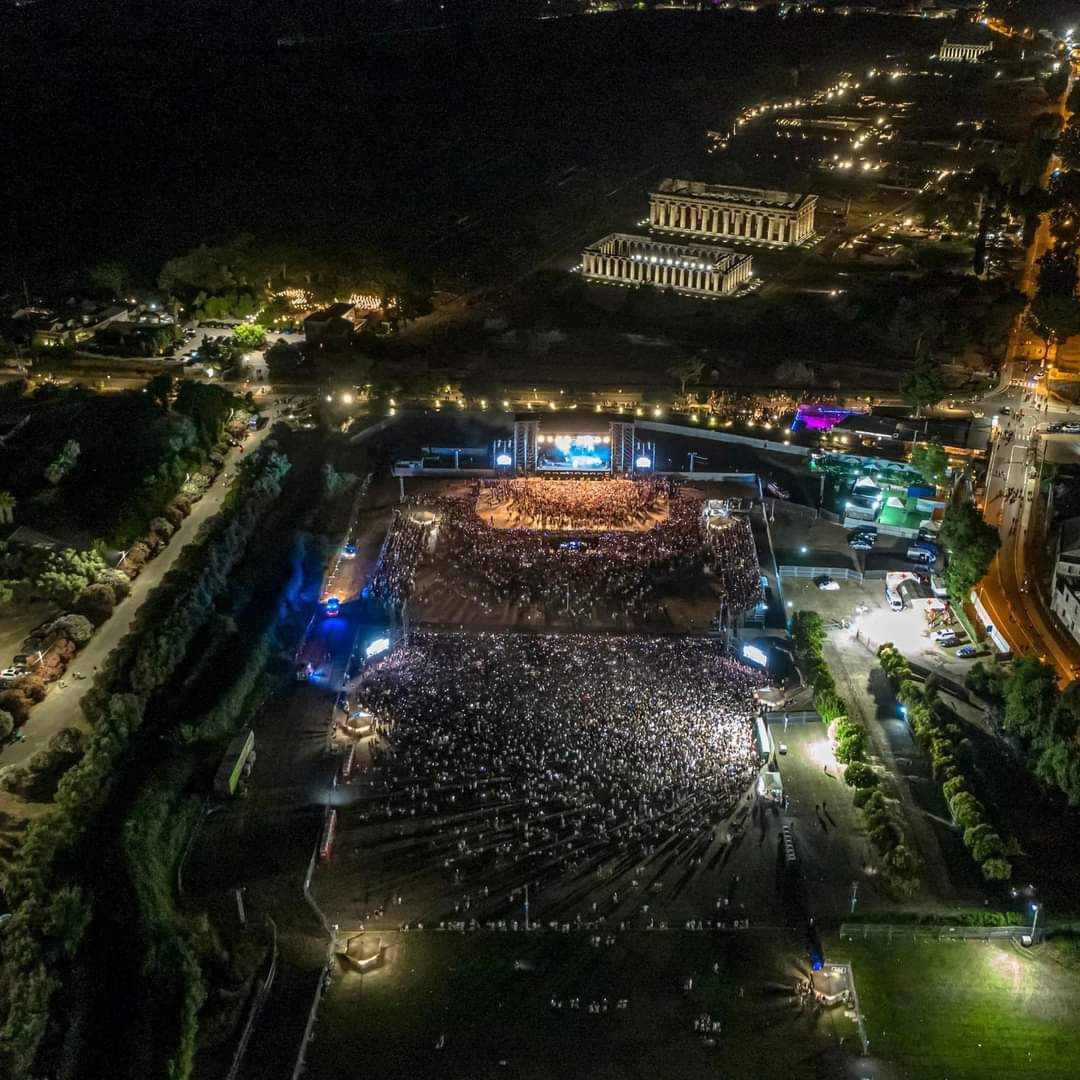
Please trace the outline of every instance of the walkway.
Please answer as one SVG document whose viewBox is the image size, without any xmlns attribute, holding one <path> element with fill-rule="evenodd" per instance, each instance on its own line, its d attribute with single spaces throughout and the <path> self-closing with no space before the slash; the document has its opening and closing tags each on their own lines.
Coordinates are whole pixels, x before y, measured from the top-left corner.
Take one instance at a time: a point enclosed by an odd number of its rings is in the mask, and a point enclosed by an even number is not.
<svg viewBox="0 0 1080 1080">
<path fill-rule="evenodd" d="M 866 726 L 874 755 L 880 760 L 892 778 L 912 840 L 924 864 L 923 879 L 928 898 L 942 902 L 954 902 L 958 895 L 947 869 L 948 863 L 934 824 L 937 812 L 948 813 L 935 781 L 931 778 L 929 764 L 898 712 L 894 696 L 876 659 L 860 645 L 834 633 L 826 641 L 825 656 L 841 696 L 854 706 Z"/>
<path fill-rule="evenodd" d="M 79 704 L 93 684 L 92 673 L 104 666 L 110 653 L 127 633 L 139 610 L 150 594 L 175 564 L 184 550 L 198 536 L 201 525 L 218 513 L 228 492 L 228 484 L 219 476 L 201 499 L 196 503 L 167 546 L 151 561 L 146 563 L 140 575 L 133 581 L 130 595 L 117 608 L 113 615 L 94 635 L 69 666 L 64 689 L 53 683 L 45 700 L 33 708 L 29 721 L 23 728 L 26 739 L 5 745 L 0 753 L 0 767 L 25 764 L 37 751 L 46 748 L 51 738 L 62 728 L 70 726 L 85 727 Z M 268 424 L 248 438 L 244 444 L 245 453 L 249 453 L 259 446 L 272 426 Z M 223 472 L 233 472 L 240 461 L 240 449 L 233 448 L 228 453 Z M 89 676 L 81 681 L 73 680 L 70 674 L 77 670 Z"/>
</svg>

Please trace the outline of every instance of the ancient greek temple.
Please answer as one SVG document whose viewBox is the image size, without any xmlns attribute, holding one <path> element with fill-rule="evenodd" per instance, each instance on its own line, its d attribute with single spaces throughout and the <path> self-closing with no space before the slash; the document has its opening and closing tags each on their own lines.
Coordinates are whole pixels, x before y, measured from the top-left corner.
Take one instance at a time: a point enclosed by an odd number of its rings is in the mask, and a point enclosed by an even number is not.
<svg viewBox="0 0 1080 1080">
<path fill-rule="evenodd" d="M 673 243 L 642 236 L 614 232 L 586 248 L 583 255 L 581 273 L 587 279 L 604 283 L 633 285 L 650 284 L 662 289 L 670 287 L 676 292 L 703 297 L 719 297 L 733 292 L 752 277 L 752 256 L 712 246 Z"/>
<path fill-rule="evenodd" d="M 936 59 L 945 61 L 960 62 L 976 62 L 992 50 L 992 44 L 955 43 L 944 40 L 939 49 Z"/>
<path fill-rule="evenodd" d="M 778 246 L 798 245 L 813 235 L 816 195 L 712 184 L 680 179 L 665 179 L 650 196 L 650 228 L 656 231 L 676 233 L 707 240 L 725 239 Z"/>
</svg>

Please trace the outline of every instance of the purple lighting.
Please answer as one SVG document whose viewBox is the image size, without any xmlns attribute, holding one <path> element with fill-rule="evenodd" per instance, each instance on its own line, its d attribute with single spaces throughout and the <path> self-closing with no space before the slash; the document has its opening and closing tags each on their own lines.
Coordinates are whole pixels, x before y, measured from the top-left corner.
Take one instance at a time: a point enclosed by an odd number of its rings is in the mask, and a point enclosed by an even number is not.
<svg viewBox="0 0 1080 1080">
<path fill-rule="evenodd" d="M 802 404 L 798 408 L 791 426 L 792 432 L 805 428 L 813 430 L 828 430 L 859 411 L 838 406 L 834 406 L 810 404 Z"/>
</svg>

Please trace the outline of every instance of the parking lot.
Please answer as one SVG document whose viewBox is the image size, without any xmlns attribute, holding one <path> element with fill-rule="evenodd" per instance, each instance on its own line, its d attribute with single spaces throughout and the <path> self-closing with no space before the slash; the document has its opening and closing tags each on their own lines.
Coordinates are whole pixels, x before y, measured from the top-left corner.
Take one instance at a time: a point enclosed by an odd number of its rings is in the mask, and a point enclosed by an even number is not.
<svg viewBox="0 0 1080 1080">
<path fill-rule="evenodd" d="M 785 578 L 783 585 L 785 600 L 792 606 L 789 610 L 815 610 L 825 619 L 848 623 L 853 637 L 857 631 L 860 640 L 876 647 L 885 642 L 892 642 L 909 659 L 961 681 L 977 658 L 956 658 L 957 648 L 970 643 L 959 622 L 950 625 L 958 634 L 957 645 L 944 648 L 930 639 L 931 628 L 926 616 L 926 603 L 929 598 L 929 588 L 917 588 L 909 581 L 900 586 L 905 608 L 898 612 L 891 611 L 885 601 L 884 580 L 872 580 L 862 583 L 838 581 L 836 591 L 821 591 L 812 580 Z"/>
<path fill-rule="evenodd" d="M 192 354 L 198 351 L 205 339 L 215 340 L 230 337 L 235 325 L 221 326 L 200 326 L 196 320 L 184 324 L 185 337 L 176 347 L 173 359 L 178 364 L 189 364 L 192 360 Z M 298 344 L 304 339 L 301 332 L 283 333 L 267 329 L 265 335 L 268 348 L 282 339 L 291 344 Z M 264 365 L 264 353 L 254 353 Z M 194 331 L 193 337 L 190 332 Z"/>
</svg>

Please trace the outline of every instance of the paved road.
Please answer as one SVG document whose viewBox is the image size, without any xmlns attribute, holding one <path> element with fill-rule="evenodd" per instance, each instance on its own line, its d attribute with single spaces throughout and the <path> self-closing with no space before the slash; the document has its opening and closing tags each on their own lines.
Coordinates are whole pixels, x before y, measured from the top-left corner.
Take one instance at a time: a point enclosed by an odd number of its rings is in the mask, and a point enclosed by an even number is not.
<svg viewBox="0 0 1080 1080">
<path fill-rule="evenodd" d="M 229 487 L 220 475 L 178 529 L 167 547 L 153 560 L 148 563 L 132 584 L 131 594 L 117 609 L 113 616 L 100 628 L 71 664 L 64 689 L 57 683 L 53 684 L 46 699 L 34 708 L 29 721 L 24 728 L 25 740 L 5 745 L 0 753 L 0 766 L 24 764 L 36 751 L 44 748 L 55 733 L 64 726 L 83 725 L 78 703 L 92 685 L 93 672 L 103 666 L 109 654 L 126 634 L 139 609 L 153 590 L 176 562 L 187 545 L 197 536 L 200 526 L 220 510 Z M 245 453 L 255 449 L 272 427 L 268 424 L 248 438 L 244 445 Z M 240 449 L 229 450 L 223 472 L 232 473 L 240 458 Z M 76 671 L 84 672 L 89 678 L 78 682 L 69 676 Z"/>
<path fill-rule="evenodd" d="M 1045 438 L 1038 429 L 1055 420 L 1077 419 L 1063 400 L 1048 392 L 1047 380 L 1039 378 L 1046 350 L 1018 320 L 1011 336 L 999 386 L 987 396 L 987 406 L 1000 414 L 1001 425 L 988 470 L 985 509 L 986 520 L 999 528 L 1002 546 L 990 570 L 978 587 L 980 598 L 1015 654 L 1038 656 L 1054 666 L 1063 685 L 1080 672 L 1080 648 L 1044 604 L 1036 584 L 1038 574 L 1033 565 L 1041 531 L 1032 524 L 1038 517 L 1038 459 L 1045 450 Z M 1035 295 L 1037 259 L 1053 245 L 1048 216 L 1044 214 L 1035 241 L 1028 250 L 1019 286 L 1029 297 Z M 999 409 L 1007 403 L 1013 414 L 1006 417 Z M 1014 436 L 1010 444 L 1004 440 L 1008 431 Z M 1065 115 L 1063 100 L 1059 110 Z"/>
</svg>

